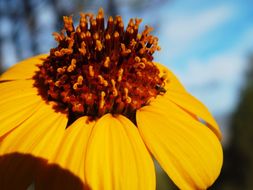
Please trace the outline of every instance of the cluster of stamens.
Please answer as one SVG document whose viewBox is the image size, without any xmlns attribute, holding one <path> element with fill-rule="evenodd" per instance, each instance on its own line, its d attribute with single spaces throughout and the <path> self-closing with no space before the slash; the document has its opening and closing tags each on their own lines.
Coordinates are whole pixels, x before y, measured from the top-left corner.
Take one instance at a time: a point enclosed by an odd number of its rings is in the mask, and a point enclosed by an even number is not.
<svg viewBox="0 0 253 190">
<path fill-rule="evenodd" d="M 103 10 L 100 9 L 96 18 L 90 13 L 85 14 L 81 12 L 79 25 L 75 28 L 71 17 L 64 16 L 64 29 L 59 33 L 53 33 L 55 39 L 58 43 L 58 47 L 51 49 L 50 54 L 44 61 L 35 77 L 38 84 L 42 84 L 44 89 L 46 89 L 47 99 L 55 101 L 67 108 L 70 114 L 75 117 L 85 115 L 91 116 L 95 118 L 99 117 L 109 112 L 113 114 L 123 114 L 132 119 L 135 110 L 147 104 L 149 99 L 156 96 L 161 92 L 157 87 L 163 86 L 163 80 L 159 75 L 159 71 L 152 61 L 154 52 L 160 49 L 158 45 L 158 39 L 150 34 L 152 29 L 147 25 L 142 33 L 138 33 L 139 25 L 142 19 L 131 19 L 128 24 L 125 30 L 121 16 L 109 17 L 107 27 L 104 26 L 104 17 Z"/>
</svg>

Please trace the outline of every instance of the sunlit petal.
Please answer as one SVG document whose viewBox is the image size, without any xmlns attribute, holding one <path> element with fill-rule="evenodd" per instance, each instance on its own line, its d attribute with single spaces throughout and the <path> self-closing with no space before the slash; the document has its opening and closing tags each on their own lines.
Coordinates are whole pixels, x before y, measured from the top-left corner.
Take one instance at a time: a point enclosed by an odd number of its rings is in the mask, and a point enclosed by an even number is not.
<svg viewBox="0 0 253 190">
<path fill-rule="evenodd" d="M 13 66 L 0 76 L 0 81 L 11 80 L 30 79 L 34 76 L 35 73 L 38 69 L 37 65 L 38 65 L 42 64 L 42 60 L 44 57 L 45 59 L 47 55 L 46 54 L 42 54 L 40 55 L 26 59 L 18 63 Z"/>
<path fill-rule="evenodd" d="M 78 119 L 72 124 L 72 125 L 67 128 L 60 144 L 59 151 L 58 149 L 53 159 L 49 160 L 51 161 L 49 162 L 56 163 L 59 165 L 63 168 L 68 170 L 77 176 L 84 182 L 84 164 L 88 140 L 95 122 L 93 121 L 94 122 L 89 121 L 88 117 L 82 117 Z M 59 182 L 61 181 L 60 179 Z"/>
<path fill-rule="evenodd" d="M 221 145 L 215 134 L 207 127 L 193 118 L 183 110 L 173 103 L 159 96 L 150 106 L 146 106 L 137 111 L 137 124 L 142 137 L 145 143 L 151 152 L 176 185 L 181 189 L 205 189 L 211 185 L 219 175 L 223 158 Z"/>
<path fill-rule="evenodd" d="M 164 98 L 167 98 L 174 103 L 183 109 L 199 118 L 199 119 L 203 119 L 206 123 L 207 121 L 207 126 L 211 128 L 210 129 L 214 131 L 214 132 L 220 140 L 221 138 L 221 132 L 217 123 L 205 105 L 188 93 L 187 92 L 183 93 L 180 93 L 168 90 L 165 95 Z"/>
<path fill-rule="evenodd" d="M 0 137 L 2 136 L 13 129 L 19 125 L 32 115 L 35 112 L 39 109 L 40 104 L 44 104 L 41 98 L 37 93 L 37 88 L 36 90 L 33 86 L 33 81 L 31 80 L 21 80 L 17 81 L 14 81 L 2 83 L 0 85 L 0 92 L 1 90 L 0 98 L 0 124 L 1 122 L 0 131 Z"/>
<path fill-rule="evenodd" d="M 85 176 L 87 180 L 87 184 L 93 189 L 109 189 L 107 190 L 116 189 L 155 189 L 155 176 L 153 163 L 150 155 L 140 137 L 136 128 L 128 119 L 123 116 L 114 117 L 108 114 L 99 119 L 94 127 L 89 141 L 89 145 L 87 151 L 87 156 L 85 164 Z"/>
<path fill-rule="evenodd" d="M 52 157 L 57 149 L 61 141 L 64 134 L 67 123 L 67 119 L 66 115 L 60 112 L 56 112 L 52 107 L 52 105 L 48 105 L 45 103 L 41 104 L 38 110 L 17 127 L 12 132 L 5 136 L 0 145 L 0 155 L 17 152 L 22 153 L 28 153 L 41 158 L 48 159 Z"/>
</svg>

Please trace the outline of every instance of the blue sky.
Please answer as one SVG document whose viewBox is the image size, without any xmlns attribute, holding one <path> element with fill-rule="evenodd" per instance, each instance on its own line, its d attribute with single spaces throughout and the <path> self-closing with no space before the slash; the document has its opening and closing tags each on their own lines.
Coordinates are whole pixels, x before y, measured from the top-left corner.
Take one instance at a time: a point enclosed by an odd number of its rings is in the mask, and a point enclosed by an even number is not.
<svg viewBox="0 0 253 190">
<path fill-rule="evenodd" d="M 156 54 L 156 60 L 168 66 L 175 73 L 190 92 L 205 103 L 215 115 L 228 114 L 232 112 L 238 100 L 242 86 L 249 53 L 253 51 L 253 11 L 251 10 L 253 6 L 253 2 L 247 1 L 196 1 L 176 1 L 171 3 L 165 4 L 157 14 L 160 20 L 159 23 L 160 27 L 158 33 L 162 51 Z"/>
</svg>

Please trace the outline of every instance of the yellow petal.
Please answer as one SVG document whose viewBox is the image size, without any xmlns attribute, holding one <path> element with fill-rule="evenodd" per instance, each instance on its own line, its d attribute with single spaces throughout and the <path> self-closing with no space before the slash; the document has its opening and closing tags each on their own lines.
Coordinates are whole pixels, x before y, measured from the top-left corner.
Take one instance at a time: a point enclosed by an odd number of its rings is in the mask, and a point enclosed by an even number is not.
<svg viewBox="0 0 253 190">
<path fill-rule="evenodd" d="M 27 79 L 31 79 L 34 75 L 35 73 L 38 69 L 37 65 L 41 64 L 42 62 L 41 58 L 46 58 L 47 54 L 40 54 L 42 55 L 37 55 L 37 56 L 26 59 L 18 63 L 13 66 L 0 76 L 0 81 L 11 80 Z"/>
<path fill-rule="evenodd" d="M 177 106 L 163 97 L 158 97 L 156 101 L 152 102 L 150 106 L 146 106 L 137 111 L 137 126 L 144 141 L 148 148 L 160 164 L 177 186 L 181 189 L 205 189 L 211 185 L 217 178 L 220 172 L 223 158 L 221 145 L 215 134 L 207 127 L 201 123 L 195 120 L 188 114 Z"/>
<path fill-rule="evenodd" d="M 141 190 L 155 189 L 155 175 L 153 162 L 133 123 L 123 116 L 112 116 L 111 114 L 107 114 L 98 120 L 94 127 L 89 141 L 85 165 L 85 176 L 88 186 L 95 190 L 104 189 L 104 190 L 119 189 L 123 190 L 136 189 Z"/>
<path fill-rule="evenodd" d="M 30 154 L 34 156 L 46 159 L 52 158 L 60 143 L 64 134 L 67 121 L 67 116 L 59 112 L 55 112 L 51 105 L 43 104 L 40 105 L 39 109 L 32 115 L 28 118 L 14 130 L 6 136 L 5 136 L 0 145 L 0 155 L 17 152 L 19 153 Z"/>
<path fill-rule="evenodd" d="M 216 134 L 219 139 L 222 137 L 221 132 L 217 123 L 210 112 L 209 111 L 201 102 L 188 93 L 186 92 L 181 92 L 167 91 L 164 97 L 167 98 L 174 103 L 183 109 L 192 114 L 202 119 L 206 122 L 207 122 L 207 126 Z"/>
<path fill-rule="evenodd" d="M 84 164 L 86 152 L 87 144 L 91 131 L 95 122 L 88 121 L 88 117 L 82 117 L 78 119 L 70 126 L 66 130 L 58 151 L 56 153 L 54 157 L 50 162 L 58 164 L 62 168 L 69 170 L 71 173 L 77 176 L 84 182 Z M 61 183 L 61 179 L 59 179 L 58 182 Z M 57 186 L 57 179 L 55 182 Z"/>
<path fill-rule="evenodd" d="M 185 89 L 179 80 L 168 68 L 163 65 L 159 63 L 155 62 L 154 64 L 157 66 L 160 72 L 159 76 L 164 78 L 165 85 L 165 89 L 168 91 L 169 90 L 183 92 L 185 91 Z"/>
<path fill-rule="evenodd" d="M 18 81 L 14 81 L 2 83 L 0 83 L 0 92 L 1 90 L 0 99 L 0 137 L 19 125 L 34 113 L 40 104 L 41 103 L 43 103 L 41 97 L 37 95 L 37 91 L 38 90 L 33 87 L 33 81 L 31 80 L 22 80 Z"/>
<path fill-rule="evenodd" d="M 32 80 L 20 80 L 16 81 L 12 81 L 4 82 L 0 83 L 0 104 L 3 102 L 13 99 L 16 99 L 17 97 L 21 97 L 29 95 L 33 95 L 38 94 L 38 90 L 32 85 L 34 85 L 34 81 Z"/>
</svg>

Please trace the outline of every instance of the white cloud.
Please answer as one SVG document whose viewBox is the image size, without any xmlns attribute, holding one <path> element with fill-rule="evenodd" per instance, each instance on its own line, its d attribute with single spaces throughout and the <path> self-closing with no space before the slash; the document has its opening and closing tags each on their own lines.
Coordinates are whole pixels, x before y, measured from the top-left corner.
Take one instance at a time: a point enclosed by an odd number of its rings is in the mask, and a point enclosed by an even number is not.
<svg viewBox="0 0 253 190">
<path fill-rule="evenodd" d="M 247 53 L 253 50 L 253 28 L 249 28 L 244 33 L 238 42 L 235 46 L 224 52 L 219 53 L 214 56 L 202 58 L 197 58 L 193 60 L 189 60 L 185 65 L 188 66 L 182 70 L 180 68 L 176 68 L 175 72 L 178 76 L 182 82 L 192 94 L 196 96 L 206 104 L 210 108 L 212 112 L 216 113 L 228 113 L 232 111 L 237 102 L 244 79 L 245 74 L 248 64 L 248 60 Z"/>
<path fill-rule="evenodd" d="M 210 57 L 201 58 L 197 58 L 193 60 L 189 60 L 185 65 L 187 66 L 184 71 L 177 71 L 180 77 L 184 84 L 190 88 L 193 88 L 199 86 L 206 86 L 209 84 L 217 83 L 222 84 L 234 84 L 236 85 L 242 82 L 243 76 L 247 68 L 248 60 L 248 56 L 247 58 L 248 53 L 252 53 L 253 49 L 253 27 L 247 29 L 242 36 L 235 45 L 226 51 L 215 55 Z"/>
<path fill-rule="evenodd" d="M 194 60 L 190 61 L 187 65 L 189 66 L 187 69 L 186 73 L 183 74 L 181 78 L 187 86 L 191 87 L 192 86 L 205 86 L 214 83 L 238 83 L 239 80 L 240 82 L 240 78 L 245 69 L 246 63 L 245 57 L 244 56 L 233 53 L 226 53 L 224 54 L 220 54 L 210 58 L 211 59 L 199 60 Z"/>
<path fill-rule="evenodd" d="M 167 37 L 167 41 L 169 41 L 173 50 L 172 49 L 174 55 L 188 48 L 195 40 L 199 39 L 212 30 L 221 25 L 230 19 L 234 12 L 232 6 L 226 6 L 221 6 L 202 11 L 195 13 L 184 12 L 179 15 L 172 15 L 168 20 L 164 30 Z"/>
<path fill-rule="evenodd" d="M 178 75 L 182 82 L 193 95 L 197 97 L 207 105 L 213 113 L 217 114 L 226 113 L 230 113 L 233 109 L 237 102 L 237 100 L 244 77 L 244 73 L 247 65 L 246 57 L 243 56 L 234 52 L 226 52 L 228 53 L 218 55 L 209 59 L 201 60 L 194 60 L 187 63 L 188 67 L 183 71 L 177 71 Z"/>
</svg>

